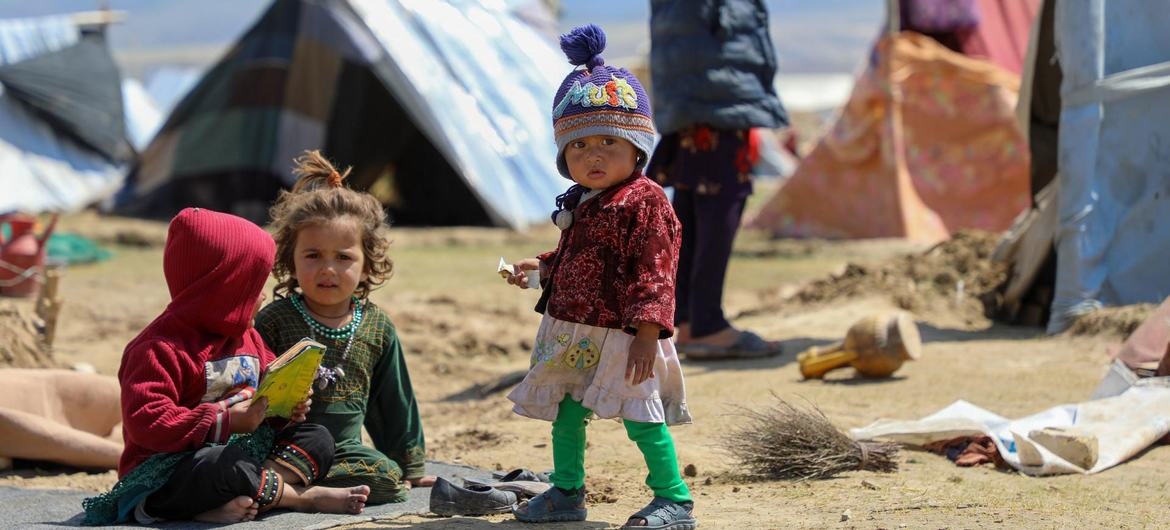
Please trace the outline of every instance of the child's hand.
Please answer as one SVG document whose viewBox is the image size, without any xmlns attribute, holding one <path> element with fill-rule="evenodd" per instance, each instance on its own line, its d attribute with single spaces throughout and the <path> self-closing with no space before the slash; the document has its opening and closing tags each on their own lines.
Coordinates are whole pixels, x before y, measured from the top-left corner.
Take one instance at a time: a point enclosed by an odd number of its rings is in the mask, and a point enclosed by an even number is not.
<svg viewBox="0 0 1170 530">
<path fill-rule="evenodd" d="M 311 397 L 314 393 L 310 387 L 309 394 L 305 400 L 298 403 L 292 410 L 290 420 L 293 422 L 300 423 L 306 421 L 309 410 L 312 402 Z"/>
<path fill-rule="evenodd" d="M 657 357 L 659 329 L 657 325 L 643 323 L 639 325 L 638 332 L 630 346 L 625 377 L 629 380 L 631 385 L 638 385 L 647 380 L 654 377 L 653 368 Z"/>
<path fill-rule="evenodd" d="M 541 265 L 539 260 L 535 258 L 527 258 L 512 264 L 512 268 L 515 273 L 508 273 L 505 280 L 510 284 L 515 285 L 523 289 L 528 289 L 528 282 L 527 271 L 539 270 Z"/>
<path fill-rule="evenodd" d="M 230 428 L 232 433 L 249 433 L 254 431 L 261 424 L 264 419 L 268 404 L 267 397 L 262 396 L 256 400 L 245 400 L 235 404 L 230 407 Z"/>
</svg>

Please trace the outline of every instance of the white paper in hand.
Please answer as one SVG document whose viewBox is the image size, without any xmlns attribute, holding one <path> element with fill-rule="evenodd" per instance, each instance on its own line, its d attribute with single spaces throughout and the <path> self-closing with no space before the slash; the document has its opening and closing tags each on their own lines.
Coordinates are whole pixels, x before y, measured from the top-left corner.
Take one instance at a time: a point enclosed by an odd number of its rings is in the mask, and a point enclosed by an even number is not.
<svg viewBox="0 0 1170 530">
<path fill-rule="evenodd" d="M 512 266 L 508 264 L 504 257 L 500 257 L 497 269 L 497 273 L 503 278 L 507 279 L 511 274 L 515 274 L 516 272 Z M 540 289 L 540 274 L 539 269 L 525 271 L 527 281 L 527 285 L 529 288 Z"/>
</svg>

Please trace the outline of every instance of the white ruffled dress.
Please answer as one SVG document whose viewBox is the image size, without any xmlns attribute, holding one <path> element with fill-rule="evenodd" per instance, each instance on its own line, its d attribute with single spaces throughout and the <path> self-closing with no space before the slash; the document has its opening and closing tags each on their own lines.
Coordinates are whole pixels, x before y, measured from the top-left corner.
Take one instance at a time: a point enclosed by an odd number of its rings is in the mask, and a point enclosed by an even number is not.
<svg viewBox="0 0 1170 530">
<path fill-rule="evenodd" d="M 654 376 L 638 385 L 631 385 L 625 377 L 629 349 L 634 337 L 620 330 L 592 326 L 559 320 L 545 314 L 540 325 L 531 359 L 531 368 L 525 379 L 507 396 L 514 404 L 513 411 L 523 416 L 549 421 L 556 420 L 559 404 L 567 393 L 593 411 L 595 417 L 621 419 L 647 423 L 686 424 L 692 421 L 686 402 L 684 381 L 678 356 L 671 339 L 658 340 L 658 351 L 653 370 Z"/>
</svg>

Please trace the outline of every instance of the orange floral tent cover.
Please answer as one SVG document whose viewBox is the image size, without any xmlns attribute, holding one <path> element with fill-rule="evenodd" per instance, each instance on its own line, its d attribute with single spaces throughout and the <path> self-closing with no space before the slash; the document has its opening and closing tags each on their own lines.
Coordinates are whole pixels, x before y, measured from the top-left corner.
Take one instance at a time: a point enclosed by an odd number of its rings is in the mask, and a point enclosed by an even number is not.
<svg viewBox="0 0 1170 530">
<path fill-rule="evenodd" d="M 831 129 L 763 208 L 749 222 L 749 226 L 766 229 L 777 236 L 839 238 L 903 237 L 915 241 L 936 242 L 961 229 L 1005 230 L 1029 202 L 1029 150 L 1015 120 L 1015 103 L 1019 82 L 1017 75 L 987 61 L 970 58 L 947 49 L 926 36 L 905 32 L 881 38 L 875 49 L 876 59 L 858 79 L 850 98 Z"/>
</svg>

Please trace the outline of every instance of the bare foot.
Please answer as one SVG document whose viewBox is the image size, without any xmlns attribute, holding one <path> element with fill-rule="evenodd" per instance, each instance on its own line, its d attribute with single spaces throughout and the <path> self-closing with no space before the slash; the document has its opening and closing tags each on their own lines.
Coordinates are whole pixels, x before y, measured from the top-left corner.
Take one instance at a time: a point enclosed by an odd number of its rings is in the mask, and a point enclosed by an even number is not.
<svg viewBox="0 0 1170 530">
<path fill-rule="evenodd" d="M 336 488 L 316 486 L 301 490 L 299 496 L 301 500 L 305 502 L 306 511 L 313 511 L 327 513 L 339 513 L 360 514 L 364 509 L 370 489 L 367 485 L 344 488 Z"/>
<path fill-rule="evenodd" d="M 249 521 L 253 520 L 256 516 L 258 511 L 258 506 L 252 498 L 245 496 L 240 496 L 231 500 L 219 507 L 199 514 L 195 516 L 195 520 L 203 522 L 226 524 Z"/>
<path fill-rule="evenodd" d="M 435 484 L 436 480 L 436 476 L 425 476 L 423 477 L 406 481 L 413 487 L 431 487 Z"/>
</svg>

